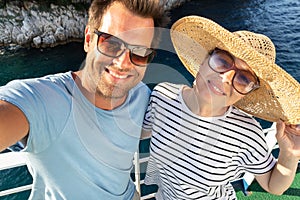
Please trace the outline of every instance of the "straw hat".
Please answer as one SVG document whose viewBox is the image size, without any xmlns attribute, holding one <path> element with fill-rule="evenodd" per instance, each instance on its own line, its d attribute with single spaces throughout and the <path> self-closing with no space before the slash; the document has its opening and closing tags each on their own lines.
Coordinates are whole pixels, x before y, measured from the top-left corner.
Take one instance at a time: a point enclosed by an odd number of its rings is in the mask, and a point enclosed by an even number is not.
<svg viewBox="0 0 300 200">
<path fill-rule="evenodd" d="M 171 38 L 175 49 L 180 59 L 189 72 L 195 77 L 203 61 L 209 52 L 217 47 L 227 51 L 233 55 L 245 61 L 252 69 L 260 79 L 261 87 L 247 95 L 235 104 L 236 107 L 256 117 L 269 121 L 277 121 L 280 119 L 287 123 L 296 124 L 300 124 L 300 84 L 290 75 L 275 63 L 275 46 L 269 38 L 263 35 L 245 31 L 230 32 L 211 20 L 197 16 L 190 16 L 179 19 L 171 28 Z"/>
</svg>

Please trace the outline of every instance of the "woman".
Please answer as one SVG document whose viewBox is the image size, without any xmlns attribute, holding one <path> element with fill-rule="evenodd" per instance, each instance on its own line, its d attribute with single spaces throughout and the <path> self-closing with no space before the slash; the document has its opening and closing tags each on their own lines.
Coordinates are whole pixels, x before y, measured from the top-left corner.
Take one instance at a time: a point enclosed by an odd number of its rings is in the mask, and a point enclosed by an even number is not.
<svg viewBox="0 0 300 200">
<path fill-rule="evenodd" d="M 269 38 L 263 35 L 245 31 L 230 32 L 209 19 L 190 15 L 179 20 L 172 26 L 171 37 L 176 51 L 183 64 L 195 78 L 193 86 L 179 85 L 168 83 L 161 83 L 154 88 L 144 122 L 144 131 L 151 131 L 150 157 L 145 180 L 145 184 L 156 184 L 160 186 L 155 199 L 236 199 L 235 191 L 230 182 L 245 172 L 253 173 L 261 186 L 267 191 L 274 194 L 282 194 L 290 185 L 294 178 L 300 156 L 300 132 L 299 127 L 285 124 L 300 124 L 299 107 L 299 83 L 277 65 L 275 63 L 275 47 Z M 269 153 L 264 134 L 260 125 L 252 116 L 256 116 L 269 121 L 277 121 L 277 138 L 280 149 L 278 161 Z"/>
</svg>

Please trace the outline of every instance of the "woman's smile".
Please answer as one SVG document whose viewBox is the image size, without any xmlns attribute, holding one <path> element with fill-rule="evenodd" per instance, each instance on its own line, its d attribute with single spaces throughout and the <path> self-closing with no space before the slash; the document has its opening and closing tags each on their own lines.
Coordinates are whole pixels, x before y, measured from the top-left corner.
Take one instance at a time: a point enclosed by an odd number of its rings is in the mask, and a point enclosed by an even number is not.
<svg viewBox="0 0 300 200">
<path fill-rule="evenodd" d="M 226 96 L 226 95 L 221 86 L 220 86 L 214 82 L 210 80 L 209 81 L 208 79 L 207 84 L 211 92 L 212 91 L 214 94 L 219 95 Z"/>
</svg>

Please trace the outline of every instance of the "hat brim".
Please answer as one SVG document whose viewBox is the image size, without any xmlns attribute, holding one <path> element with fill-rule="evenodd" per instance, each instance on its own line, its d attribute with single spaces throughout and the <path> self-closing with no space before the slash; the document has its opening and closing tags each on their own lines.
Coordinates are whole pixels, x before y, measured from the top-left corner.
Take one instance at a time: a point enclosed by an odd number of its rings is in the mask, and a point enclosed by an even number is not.
<svg viewBox="0 0 300 200">
<path fill-rule="evenodd" d="M 300 124 L 300 85 L 295 79 L 280 67 L 255 50 L 236 35 L 209 19 L 197 16 L 189 16 L 180 19 L 171 26 L 171 39 L 174 47 L 179 58 L 188 71 L 195 77 L 200 67 L 208 52 L 216 48 L 226 50 L 236 57 L 246 62 L 260 79 L 261 87 L 247 95 L 235 104 L 236 107 L 256 117 L 269 121 L 275 121 L 282 120 L 287 123 L 296 124 Z"/>
</svg>

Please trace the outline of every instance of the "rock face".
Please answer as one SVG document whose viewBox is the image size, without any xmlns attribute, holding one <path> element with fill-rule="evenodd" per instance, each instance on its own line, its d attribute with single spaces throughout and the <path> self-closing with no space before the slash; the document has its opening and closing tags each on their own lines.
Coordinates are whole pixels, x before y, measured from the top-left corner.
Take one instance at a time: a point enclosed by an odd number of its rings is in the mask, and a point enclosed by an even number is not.
<svg viewBox="0 0 300 200">
<path fill-rule="evenodd" d="M 0 9 L 0 33 L 0 46 L 4 47 L 15 48 L 23 46 L 29 46 L 39 48 L 51 47 L 73 41 L 83 41 L 84 35 L 84 30 L 88 17 L 87 10 L 84 9 L 80 10 L 76 10 L 73 3 L 90 3 L 92 0 L 72 0 L 73 4 L 62 6 L 51 4 L 49 8 L 41 10 L 35 1 L 26 1 L 22 3 L 19 1 L 11 1 L 7 3 L 5 7 Z M 168 0 L 166 4 L 166 10 L 182 4 L 185 0 Z"/>
<path fill-rule="evenodd" d="M 4 8 L 0 9 L 0 30 L 4 30 L 0 34 L 0 45 L 6 46 L 8 45 L 12 46 L 16 45 L 38 47 L 49 47 L 75 40 L 82 40 L 87 19 L 87 11 L 77 11 L 73 5 L 63 6 L 58 6 L 51 4 L 50 8 L 45 11 L 40 11 L 38 6 L 34 3 L 27 2 L 22 8 L 13 4 L 9 4 Z"/>
</svg>

